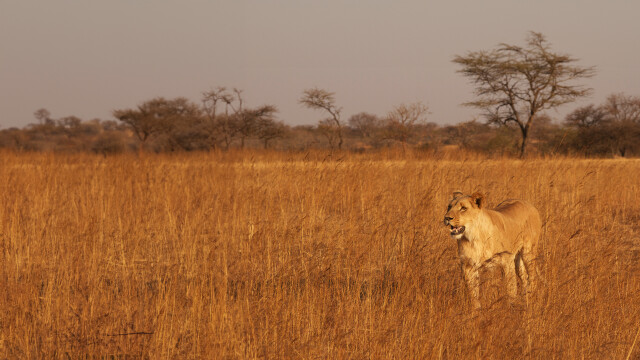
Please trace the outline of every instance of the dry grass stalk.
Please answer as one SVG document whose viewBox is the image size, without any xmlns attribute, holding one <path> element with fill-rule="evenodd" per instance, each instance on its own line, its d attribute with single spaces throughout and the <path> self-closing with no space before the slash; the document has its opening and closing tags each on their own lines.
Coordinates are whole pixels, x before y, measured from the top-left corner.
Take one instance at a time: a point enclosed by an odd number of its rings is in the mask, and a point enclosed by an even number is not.
<svg viewBox="0 0 640 360">
<path fill-rule="evenodd" d="M 469 158 L 463 162 L 425 159 L 416 154 L 359 155 L 318 153 L 300 154 L 235 152 L 223 154 L 111 156 L 0 153 L 0 243 L 2 247 L 0 281 L 0 353 L 3 358 L 82 358 L 114 355 L 135 358 L 548 358 L 619 358 L 640 356 L 640 350 L 632 348 L 640 316 L 640 161 L 628 160 L 537 159 L 529 161 Z M 490 206 L 507 197 L 527 198 L 539 208 L 545 222 L 540 255 L 541 275 L 547 283 L 528 305 L 510 307 L 503 299 L 499 274 L 488 274 L 482 313 L 472 315 L 458 268 L 456 249 L 441 221 L 452 189 L 483 190 Z"/>
</svg>

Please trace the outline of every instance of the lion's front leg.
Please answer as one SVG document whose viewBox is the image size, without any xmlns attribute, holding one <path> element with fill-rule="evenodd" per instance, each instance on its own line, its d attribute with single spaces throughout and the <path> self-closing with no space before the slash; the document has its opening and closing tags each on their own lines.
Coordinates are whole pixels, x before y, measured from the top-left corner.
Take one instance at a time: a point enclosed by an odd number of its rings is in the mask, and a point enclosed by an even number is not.
<svg viewBox="0 0 640 360">
<path fill-rule="evenodd" d="M 480 276 L 478 267 L 468 264 L 463 263 L 461 266 L 462 272 L 465 280 L 472 304 L 476 310 L 481 307 L 480 302 L 479 295 Z"/>
</svg>

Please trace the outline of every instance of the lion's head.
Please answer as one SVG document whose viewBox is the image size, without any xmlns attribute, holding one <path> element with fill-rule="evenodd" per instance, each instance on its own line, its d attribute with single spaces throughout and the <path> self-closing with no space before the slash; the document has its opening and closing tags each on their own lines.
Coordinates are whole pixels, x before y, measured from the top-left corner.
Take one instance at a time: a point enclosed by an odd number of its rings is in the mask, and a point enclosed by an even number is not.
<svg viewBox="0 0 640 360">
<path fill-rule="evenodd" d="M 473 226 L 474 221 L 476 220 L 484 204 L 484 196 L 477 192 L 471 195 L 465 195 L 460 192 L 454 192 L 453 197 L 448 206 L 447 211 L 444 217 L 444 224 L 450 228 L 450 235 L 454 238 L 458 239 L 462 238 L 466 230 Z"/>
</svg>

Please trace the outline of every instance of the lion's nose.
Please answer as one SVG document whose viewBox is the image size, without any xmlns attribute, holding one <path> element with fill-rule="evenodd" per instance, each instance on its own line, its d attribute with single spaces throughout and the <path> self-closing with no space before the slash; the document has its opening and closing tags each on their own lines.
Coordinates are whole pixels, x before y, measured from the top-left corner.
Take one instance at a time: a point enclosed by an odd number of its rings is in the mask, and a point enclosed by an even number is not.
<svg viewBox="0 0 640 360">
<path fill-rule="evenodd" d="M 445 216 L 445 221 L 448 221 L 453 220 L 453 217 L 447 216 Z"/>
</svg>

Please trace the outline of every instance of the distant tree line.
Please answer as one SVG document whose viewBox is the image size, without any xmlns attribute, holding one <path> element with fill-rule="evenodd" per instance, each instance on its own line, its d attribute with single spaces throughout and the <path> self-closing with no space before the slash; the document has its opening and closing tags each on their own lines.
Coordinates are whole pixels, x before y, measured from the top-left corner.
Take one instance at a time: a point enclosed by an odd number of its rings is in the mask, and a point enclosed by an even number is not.
<svg viewBox="0 0 640 360">
<path fill-rule="evenodd" d="M 387 148 L 408 148 L 441 151 L 463 150 L 481 153 L 516 156 L 520 154 L 522 142 L 521 128 L 516 124 L 499 124 L 474 120 L 451 125 L 439 125 L 428 121 L 428 108 L 421 103 L 400 104 L 381 116 L 366 112 L 356 113 L 345 120 L 341 118 L 334 94 L 320 89 L 311 89 L 304 92 L 300 102 L 327 115 L 315 125 L 290 126 L 277 119 L 277 107 L 270 105 L 251 107 L 244 104 L 241 90 L 217 89 L 204 93 L 201 105 L 182 98 L 171 99 L 155 98 L 144 102 L 134 108 L 115 110 L 113 120 L 83 120 L 75 116 L 55 118 L 44 108 L 33 113 L 37 121 L 21 129 L 13 128 L 0 130 L 0 147 L 22 151 L 83 151 L 104 154 L 141 151 L 159 152 L 228 150 L 235 148 L 272 149 L 292 151 L 302 151 L 310 149 L 327 149 L 363 152 Z M 528 152 L 534 154 L 563 154 L 604 157 L 640 157 L 640 97 L 613 93 L 603 104 L 592 104 L 576 108 L 563 119 L 554 120 L 545 113 L 538 114 L 528 137 Z"/>
<path fill-rule="evenodd" d="M 85 120 L 72 116 L 54 119 L 48 110 L 40 109 L 33 113 L 37 122 L 21 129 L 15 128 L 0 130 L 0 148 L 31 151 L 91 151 L 104 154 L 131 151 L 151 151 L 155 152 L 228 150 L 234 148 L 252 148 L 290 150 L 324 149 L 358 151 L 367 151 L 389 147 L 427 149 L 434 151 L 462 150 L 492 154 L 524 155 L 528 153 L 549 154 L 569 154 L 589 156 L 640 156 L 640 97 L 613 93 L 602 105 L 593 104 L 577 108 L 563 119 L 554 122 L 545 112 L 587 96 L 592 90 L 574 82 L 595 75 L 595 68 L 575 66 L 576 58 L 553 52 L 543 34 L 530 32 L 525 46 L 501 44 L 494 50 L 470 52 L 463 56 L 456 56 L 453 62 L 463 67 L 458 71 L 472 81 L 477 99 L 465 104 L 480 109 L 485 122 L 475 120 L 443 126 L 428 122 L 429 108 L 420 102 L 398 105 L 382 116 L 361 111 L 345 120 L 334 93 L 323 89 L 313 88 L 304 90 L 299 100 L 300 104 L 322 115 L 315 126 L 290 126 L 278 119 L 276 105 L 246 106 L 241 89 L 220 87 L 203 93 L 199 104 L 182 97 L 172 99 L 154 98 L 129 109 L 113 110 L 114 120 Z"/>
</svg>

